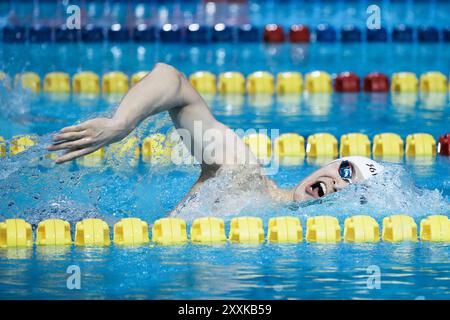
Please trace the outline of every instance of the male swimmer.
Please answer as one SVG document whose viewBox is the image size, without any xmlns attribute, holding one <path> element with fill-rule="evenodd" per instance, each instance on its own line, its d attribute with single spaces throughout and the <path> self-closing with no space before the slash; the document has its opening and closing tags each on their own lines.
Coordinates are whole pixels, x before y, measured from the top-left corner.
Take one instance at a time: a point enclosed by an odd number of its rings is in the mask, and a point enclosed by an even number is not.
<svg viewBox="0 0 450 320">
<path fill-rule="evenodd" d="M 177 130 L 184 130 L 190 133 L 190 139 L 182 140 L 201 164 L 201 174 L 189 192 L 188 197 L 196 192 L 203 183 L 217 174 L 219 169 L 236 171 L 241 176 L 243 167 L 254 168 L 248 178 L 261 180 L 267 194 L 276 200 L 288 202 L 298 202 L 316 199 L 338 191 L 352 183 L 357 183 L 376 175 L 383 170 L 383 166 L 366 157 L 348 157 L 335 160 L 317 170 L 301 181 L 294 188 L 289 190 L 280 188 L 271 180 L 262 174 L 255 158 L 241 139 L 228 127 L 214 118 L 206 103 L 183 75 L 171 66 L 160 63 L 126 94 L 112 118 L 96 118 L 77 125 L 64 128 L 54 136 L 54 143 L 48 147 L 49 151 L 65 150 L 64 154 L 56 160 L 56 163 L 62 163 L 91 153 L 104 146 L 121 140 L 134 130 L 144 119 L 161 112 L 168 111 Z M 241 187 L 242 183 L 249 180 L 238 178 L 236 183 Z M 201 128 L 202 134 L 193 134 L 196 126 Z"/>
</svg>

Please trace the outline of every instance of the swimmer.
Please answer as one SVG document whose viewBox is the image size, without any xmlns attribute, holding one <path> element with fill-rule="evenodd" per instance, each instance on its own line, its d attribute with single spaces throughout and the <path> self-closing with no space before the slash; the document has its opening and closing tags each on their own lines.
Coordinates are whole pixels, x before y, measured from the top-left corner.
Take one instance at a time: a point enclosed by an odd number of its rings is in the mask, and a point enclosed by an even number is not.
<svg viewBox="0 0 450 320">
<path fill-rule="evenodd" d="M 185 77 L 173 67 L 159 62 L 150 73 L 130 89 L 111 118 L 96 118 L 77 125 L 64 128 L 53 137 L 54 143 L 48 147 L 49 151 L 64 150 L 64 154 L 56 159 L 56 163 L 63 163 L 84 156 L 112 143 L 119 141 L 129 135 L 144 119 L 167 110 L 177 130 L 186 130 L 190 135 L 190 139 L 182 140 L 201 164 L 201 172 L 197 181 L 192 187 L 187 196 L 179 205 L 195 193 L 204 182 L 217 174 L 219 169 L 234 170 L 240 174 L 242 167 L 259 168 L 255 157 L 235 132 L 214 118 L 206 103 Z M 259 179 L 265 187 L 267 193 L 276 200 L 288 202 L 299 202 L 317 199 L 338 191 L 353 183 L 358 183 L 380 173 L 384 167 L 369 158 L 352 156 L 335 160 L 317 170 L 302 180 L 292 189 L 284 189 L 279 187 L 259 170 L 256 174 L 249 175 L 249 179 Z M 200 127 L 202 131 L 200 135 L 193 133 Z M 241 185 L 247 179 L 237 179 Z M 215 139 L 211 139 L 211 132 L 214 132 Z"/>
</svg>

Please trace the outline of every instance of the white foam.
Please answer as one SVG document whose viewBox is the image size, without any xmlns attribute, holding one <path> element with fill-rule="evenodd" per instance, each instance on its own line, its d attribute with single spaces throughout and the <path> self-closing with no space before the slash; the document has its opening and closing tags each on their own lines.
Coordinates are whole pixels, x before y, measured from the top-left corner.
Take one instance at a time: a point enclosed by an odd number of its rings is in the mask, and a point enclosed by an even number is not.
<svg viewBox="0 0 450 320">
<path fill-rule="evenodd" d="M 227 218 L 238 215 L 252 215 L 268 217 L 284 214 L 305 217 L 320 215 L 345 216 L 360 214 L 366 214 L 379 218 L 394 214 L 405 214 L 417 217 L 434 214 L 450 214 L 450 203 L 439 190 L 430 190 L 416 187 L 411 175 L 402 165 L 384 164 L 385 168 L 384 172 L 359 184 L 352 185 L 339 192 L 314 201 L 284 205 L 272 200 L 265 191 L 263 182 L 257 179 L 253 180 L 244 188 L 235 188 L 232 179 L 236 176 L 228 172 L 222 172 L 216 177 L 206 182 L 200 189 L 197 195 L 188 201 L 180 211 L 179 216 L 188 220 L 203 216 L 212 215 L 222 216 Z"/>
</svg>

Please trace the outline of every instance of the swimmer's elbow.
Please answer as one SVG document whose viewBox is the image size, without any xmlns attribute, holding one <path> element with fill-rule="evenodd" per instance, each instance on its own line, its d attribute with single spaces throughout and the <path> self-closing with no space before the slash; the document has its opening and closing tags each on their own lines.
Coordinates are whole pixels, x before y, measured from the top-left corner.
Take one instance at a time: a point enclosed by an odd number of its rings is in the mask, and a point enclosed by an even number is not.
<svg viewBox="0 0 450 320">
<path fill-rule="evenodd" d="M 165 75 L 169 80 L 175 84 L 181 84 L 181 81 L 183 77 L 182 73 L 176 69 L 176 68 L 171 65 L 164 63 L 157 63 L 154 68 L 154 72 L 157 72 Z"/>
<path fill-rule="evenodd" d="M 154 69 L 155 70 L 166 70 L 168 72 L 177 72 L 178 70 L 174 67 L 171 65 L 165 63 L 159 62 L 155 64 Z"/>
<path fill-rule="evenodd" d="M 167 89 L 166 94 L 173 96 L 179 95 L 182 90 L 184 75 L 174 67 L 168 64 L 164 63 L 157 63 L 154 68 L 153 72 L 159 74 L 158 78 L 164 78 L 168 82 L 165 88 Z"/>
</svg>

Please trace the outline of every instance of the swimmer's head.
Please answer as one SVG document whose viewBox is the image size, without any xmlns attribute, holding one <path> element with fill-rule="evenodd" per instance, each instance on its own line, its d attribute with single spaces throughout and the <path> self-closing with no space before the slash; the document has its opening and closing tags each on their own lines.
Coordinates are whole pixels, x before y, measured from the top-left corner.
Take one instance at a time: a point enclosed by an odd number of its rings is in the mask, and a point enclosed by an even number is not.
<svg viewBox="0 0 450 320">
<path fill-rule="evenodd" d="M 384 167 L 378 163 L 368 158 L 359 156 L 352 156 L 338 159 L 331 162 L 317 170 L 301 181 L 294 189 L 293 200 L 298 202 L 316 199 L 331 193 L 337 192 L 352 183 L 358 183 L 378 174 L 383 171 Z"/>
</svg>

